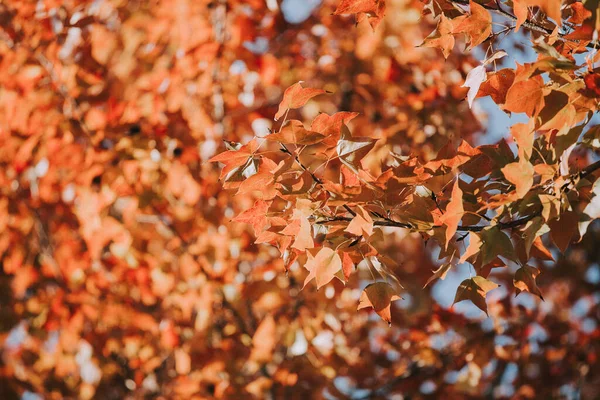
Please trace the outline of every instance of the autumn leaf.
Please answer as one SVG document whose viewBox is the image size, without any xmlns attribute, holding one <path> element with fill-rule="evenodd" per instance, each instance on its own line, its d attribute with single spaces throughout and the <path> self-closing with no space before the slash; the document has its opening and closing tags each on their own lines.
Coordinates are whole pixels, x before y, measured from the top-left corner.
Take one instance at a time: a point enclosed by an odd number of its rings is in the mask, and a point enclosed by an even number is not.
<svg viewBox="0 0 600 400">
<path fill-rule="evenodd" d="M 252 350 L 250 354 L 250 360 L 261 363 L 267 363 L 271 358 L 277 342 L 277 338 L 276 334 L 277 326 L 273 316 L 268 315 L 261 321 L 252 338 Z"/>
<path fill-rule="evenodd" d="M 538 6 L 548 17 L 552 18 L 559 28 L 562 24 L 561 11 L 561 0 L 525 0 L 526 6 Z"/>
<path fill-rule="evenodd" d="M 384 17 L 386 6 L 386 0 L 341 0 L 338 5 L 334 13 L 335 15 L 346 14 L 360 14 L 358 18 L 358 22 L 367 17 L 373 29 L 375 29 Z"/>
<path fill-rule="evenodd" d="M 275 141 L 287 144 L 308 145 L 319 143 L 325 139 L 325 136 L 318 132 L 306 130 L 302 122 L 297 120 L 290 120 L 277 132 L 266 136 L 265 138 L 270 141 Z"/>
<path fill-rule="evenodd" d="M 346 14 L 367 13 L 376 11 L 378 0 L 341 0 L 333 14 L 337 15 Z"/>
<path fill-rule="evenodd" d="M 368 285 L 362 293 L 359 301 L 358 310 L 369 307 L 372 307 L 379 316 L 391 326 L 391 302 L 402 299 L 396 292 L 391 285 L 386 282 L 377 282 Z"/>
<path fill-rule="evenodd" d="M 463 193 L 459 186 L 459 179 L 456 179 L 452 192 L 451 199 L 446 208 L 445 212 L 440 218 L 440 222 L 446 225 L 446 240 L 445 247 L 447 248 L 450 241 L 456 232 L 458 225 L 464 214 L 463 201 Z"/>
<path fill-rule="evenodd" d="M 240 147 L 238 150 L 229 150 L 215 156 L 208 160 L 208 162 L 220 162 L 225 164 L 220 175 L 220 179 L 224 179 L 226 181 L 238 172 L 241 173 L 247 168 L 251 166 L 252 157 L 258 148 L 258 140 L 253 139 L 245 145 Z"/>
<path fill-rule="evenodd" d="M 540 290 L 537 285 L 536 278 L 540 273 L 539 269 L 526 265 L 525 265 L 516 271 L 514 276 L 513 283 L 516 289 L 516 296 L 523 291 L 527 291 L 539 297 L 544 300 Z"/>
<path fill-rule="evenodd" d="M 279 105 L 279 109 L 275 116 L 275 121 L 282 117 L 289 109 L 295 109 L 303 106 L 312 98 L 320 94 L 326 93 L 325 90 L 312 88 L 304 88 L 301 86 L 301 82 L 299 82 L 287 88 L 284 93 L 283 99 Z"/>
<path fill-rule="evenodd" d="M 465 279 L 459 286 L 457 290 L 453 304 L 466 300 L 470 300 L 473 304 L 483 311 L 488 315 L 486 300 L 486 294 L 490 291 L 500 286 L 480 276 L 476 276 L 472 278 Z"/>
<path fill-rule="evenodd" d="M 544 105 L 544 94 L 543 90 L 544 86 L 543 80 L 540 76 L 536 76 L 526 80 L 515 82 L 507 92 L 506 101 L 504 105 L 505 110 L 518 113 L 525 113 L 531 117 L 536 115 L 540 112 Z"/>
<path fill-rule="evenodd" d="M 570 22 L 577 25 L 582 24 L 584 21 L 592 16 L 592 12 L 585 8 L 584 2 L 576 2 L 571 4 L 570 3 L 571 15 L 568 20 Z"/>
<path fill-rule="evenodd" d="M 309 271 L 309 274 L 304 281 L 303 288 L 312 280 L 315 279 L 317 286 L 317 290 L 331 281 L 335 277 L 336 273 L 342 269 L 342 261 L 339 255 L 335 251 L 330 248 L 322 247 L 314 257 L 310 252 L 307 253 L 308 259 L 304 267 Z"/>
<path fill-rule="evenodd" d="M 569 245 L 573 240 L 574 236 L 578 233 L 579 213 L 572 211 L 567 211 L 562 213 L 561 213 L 558 219 L 554 219 L 548 222 L 550 229 L 550 237 L 559 250 L 564 254 Z"/>
<path fill-rule="evenodd" d="M 463 254 L 460 258 L 459 263 L 462 263 L 479 253 L 483 244 L 479 235 L 473 232 L 469 232 L 468 237 L 468 244 L 467 248 Z"/>
<path fill-rule="evenodd" d="M 528 123 L 518 123 L 513 125 L 510 130 L 512 136 L 517 144 L 518 148 L 518 155 L 519 159 L 524 160 L 528 160 L 531 158 L 533 147 L 535 132 L 532 125 L 533 119 Z"/>
<path fill-rule="evenodd" d="M 470 43 L 467 50 L 469 50 L 484 42 L 492 33 L 492 21 L 491 14 L 482 6 L 472 0 L 469 1 L 470 8 L 470 15 L 465 17 L 459 17 L 461 21 L 455 22 L 456 26 L 453 33 L 465 33 L 469 38 Z"/>
<path fill-rule="evenodd" d="M 467 96 L 469 106 L 471 109 L 474 100 L 478 93 L 481 84 L 485 81 L 486 77 L 485 65 L 481 65 L 474 68 L 468 73 L 464 83 L 461 87 L 469 87 L 469 90 Z"/>
<path fill-rule="evenodd" d="M 592 190 L 593 196 L 590 201 L 583 210 L 583 214 L 580 221 L 578 226 L 579 230 L 580 236 L 583 237 L 587 231 L 588 227 L 592 220 L 600 218 L 600 179 L 597 179 L 594 184 Z"/>
<path fill-rule="evenodd" d="M 423 287 L 424 288 L 428 286 L 431 282 L 438 278 L 442 280 L 444 280 L 449 270 L 450 270 L 452 266 L 453 265 L 449 262 L 442 264 L 438 269 L 434 271 L 433 275 L 429 278 Z"/>
<path fill-rule="evenodd" d="M 501 105 L 505 103 L 507 94 L 508 91 L 513 84 L 515 77 L 515 72 L 511 69 L 506 68 L 488 75 L 487 79 L 481 85 L 478 92 L 477 97 L 481 97 L 490 96 L 496 104 Z"/>
<path fill-rule="evenodd" d="M 516 255 L 513 245 L 509 237 L 496 226 L 488 228 L 480 232 L 479 236 L 481 240 L 482 265 L 490 263 L 496 256 L 501 256 L 509 260 L 515 261 Z"/>
<path fill-rule="evenodd" d="M 363 207 L 359 206 L 355 208 L 356 214 L 348 225 L 345 231 L 357 236 L 361 236 L 370 237 L 373 233 L 373 220 L 367 211 Z"/>
<path fill-rule="evenodd" d="M 445 58 L 447 59 L 454 47 L 455 41 L 453 34 L 454 29 L 452 20 L 447 18 L 444 14 L 441 14 L 436 30 L 429 35 L 420 46 L 436 48 L 441 50 Z"/>
<path fill-rule="evenodd" d="M 337 144 L 337 151 L 340 161 L 357 174 L 360 166 L 360 162 L 373 147 L 374 147 L 376 140 L 364 137 L 353 137 L 348 128 L 344 125 L 342 125 L 342 135 Z"/>
<path fill-rule="evenodd" d="M 532 164 L 524 159 L 522 159 L 518 162 L 512 163 L 505 165 L 501 170 L 507 180 L 516 186 L 516 191 L 518 198 L 523 198 L 530 190 L 533 184 L 534 169 Z"/>
<path fill-rule="evenodd" d="M 345 280 L 348 282 L 350 276 L 354 270 L 355 266 L 355 265 L 352 259 L 348 253 L 349 252 L 341 252 L 342 256 L 341 255 L 342 263 L 342 269 Z"/>
<path fill-rule="evenodd" d="M 256 236 L 258 236 L 268 224 L 267 217 L 267 212 L 271 204 L 271 201 L 256 200 L 253 207 L 243 212 L 237 216 L 231 221 L 235 222 L 239 222 L 251 224 L 253 228 Z"/>
<path fill-rule="evenodd" d="M 529 13 L 528 4 L 527 0 L 513 0 L 513 12 L 516 17 L 515 32 L 518 32 L 520 28 L 527 19 Z"/>
</svg>

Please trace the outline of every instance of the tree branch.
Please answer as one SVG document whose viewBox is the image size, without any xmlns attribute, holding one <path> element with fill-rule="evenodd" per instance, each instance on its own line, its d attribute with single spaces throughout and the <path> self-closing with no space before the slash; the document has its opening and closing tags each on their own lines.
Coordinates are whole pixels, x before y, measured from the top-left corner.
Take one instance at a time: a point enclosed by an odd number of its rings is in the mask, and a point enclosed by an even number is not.
<svg viewBox="0 0 600 400">
<path fill-rule="evenodd" d="M 499 2 L 497 2 L 497 8 L 481 3 L 477 3 L 489 11 L 496 14 L 513 21 L 517 21 L 517 17 L 501 8 L 500 7 Z M 533 22 L 528 19 L 521 26 L 532 31 L 538 32 L 546 35 L 550 35 L 554 32 L 552 30 L 544 27 Z M 565 34 L 558 33 L 557 40 L 565 42 L 570 41 L 574 41 L 576 42 L 581 40 L 572 40 L 565 38 Z M 448 0 L 452 3 L 463 5 L 469 5 L 470 0 Z M 585 46 L 593 49 L 597 47 L 599 43 L 597 42 L 591 41 Z"/>
<path fill-rule="evenodd" d="M 498 226 L 501 229 L 509 229 L 518 227 L 523 225 L 535 218 L 541 216 L 542 210 L 531 214 L 508 222 L 499 222 L 494 226 Z M 378 220 L 374 220 L 373 226 L 383 226 L 410 229 L 414 227 L 409 224 L 392 220 L 388 218 Z M 573 179 L 578 177 L 582 179 L 600 169 L 600 160 L 591 164 L 579 172 L 572 175 Z M 479 232 L 493 225 L 470 225 L 457 227 L 457 232 Z M 348 222 L 352 220 L 352 218 L 339 216 L 315 222 L 318 224 L 325 224 L 335 222 Z M 566 190 L 565 186 L 562 190 Z"/>
</svg>

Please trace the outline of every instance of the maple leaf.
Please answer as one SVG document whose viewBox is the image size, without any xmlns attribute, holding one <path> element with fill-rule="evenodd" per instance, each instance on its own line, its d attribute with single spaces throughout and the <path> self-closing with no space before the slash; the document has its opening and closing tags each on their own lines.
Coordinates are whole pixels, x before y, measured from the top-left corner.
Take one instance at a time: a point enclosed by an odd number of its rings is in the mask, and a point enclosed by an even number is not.
<svg viewBox="0 0 600 400">
<path fill-rule="evenodd" d="M 353 137 L 346 125 L 342 125 L 342 135 L 337 144 L 337 151 L 340 161 L 344 164 L 351 170 L 357 174 L 359 174 L 360 160 L 374 147 L 376 140 L 371 138 L 363 137 Z"/>
<path fill-rule="evenodd" d="M 453 35 L 454 28 L 453 24 L 453 20 L 449 19 L 443 14 L 441 14 L 436 30 L 427 37 L 420 46 L 436 48 L 440 49 L 445 58 L 447 59 L 455 45 L 455 39 Z"/>
<path fill-rule="evenodd" d="M 510 129 L 511 134 L 516 142 L 518 147 L 518 155 L 519 159 L 525 160 L 529 160 L 531 156 L 533 148 L 534 138 L 533 120 L 530 120 L 529 123 L 518 123 L 513 125 Z"/>
<path fill-rule="evenodd" d="M 312 227 L 306 216 L 299 217 L 299 227 L 298 232 L 293 243 L 291 247 L 297 249 L 301 251 L 314 247 L 314 242 L 312 234 Z"/>
<path fill-rule="evenodd" d="M 493 226 L 493 227 L 485 229 L 479 233 L 481 241 L 482 264 L 485 265 L 489 263 L 499 255 L 515 262 L 516 256 L 514 247 L 509 237 L 500 230 L 498 226 Z"/>
<path fill-rule="evenodd" d="M 323 144 L 330 148 L 336 146 L 341 135 L 342 125 L 347 124 L 353 119 L 359 115 L 357 112 L 339 112 L 332 115 L 331 116 L 325 113 L 320 114 L 312 121 L 310 129 L 313 131 L 320 133 L 327 137 L 323 140 Z"/>
<path fill-rule="evenodd" d="M 301 121 L 295 120 L 289 120 L 279 131 L 279 132 L 268 135 L 265 138 L 270 141 L 275 141 L 287 144 L 305 145 L 309 145 L 318 143 L 325 139 L 324 135 L 318 132 L 310 131 L 305 129 Z"/>
<path fill-rule="evenodd" d="M 240 147 L 238 150 L 229 150 L 215 156 L 208 160 L 208 162 L 220 162 L 225 164 L 220 175 L 220 179 L 224 179 L 226 181 L 237 172 L 243 172 L 243 170 L 249 167 L 253 155 L 258 148 L 258 140 L 253 139 L 245 145 Z"/>
<path fill-rule="evenodd" d="M 573 211 L 568 211 L 561 213 L 558 219 L 554 219 L 548 222 L 548 226 L 550 227 L 550 237 L 554 243 L 562 253 L 564 253 L 573 239 L 574 236 L 578 231 L 579 214 Z"/>
<path fill-rule="evenodd" d="M 481 85 L 486 79 L 486 73 L 484 64 L 471 69 L 469 72 L 462 87 L 469 87 L 469 90 L 467 96 L 468 103 L 470 108 L 472 108 L 472 105 Z"/>
<path fill-rule="evenodd" d="M 526 6 L 536 6 L 540 8 L 548 17 L 554 20 L 558 27 L 562 26 L 561 9 L 561 0 L 525 0 Z"/>
<path fill-rule="evenodd" d="M 377 9 L 378 0 L 341 0 L 338 5 L 334 13 L 335 15 L 348 14 L 364 13 L 373 12 Z"/>
<path fill-rule="evenodd" d="M 523 23 L 527 20 L 529 12 L 527 0 L 513 0 L 513 10 L 516 17 L 515 32 L 518 32 Z"/>
<path fill-rule="evenodd" d="M 543 297 L 540 290 L 537 285 L 536 278 L 540 273 L 539 269 L 528 265 L 525 265 L 516 271 L 514 276 L 513 283 L 516 289 L 516 295 L 520 294 L 523 291 L 527 291 L 539 297 L 543 300 Z"/>
<path fill-rule="evenodd" d="M 348 253 L 349 252 L 342 252 L 342 269 L 345 280 L 348 282 L 350 276 L 355 267 L 355 265 L 352 259 Z"/>
<path fill-rule="evenodd" d="M 277 338 L 276 334 L 277 326 L 273 316 L 268 315 L 261 321 L 252 338 L 252 350 L 250 355 L 250 359 L 256 362 L 264 363 L 268 362 L 271 358 L 277 342 Z"/>
<path fill-rule="evenodd" d="M 357 22 L 361 22 L 364 18 L 368 18 L 373 29 L 375 29 L 384 17 L 386 6 L 385 0 L 341 0 L 333 15 L 350 14 L 360 14 Z"/>
<path fill-rule="evenodd" d="M 449 270 L 450 270 L 452 266 L 453 265 L 449 262 L 442 264 L 437 270 L 433 271 L 433 275 L 429 278 L 423 287 L 423 288 L 427 287 L 430 283 L 436 279 L 444 280 Z"/>
<path fill-rule="evenodd" d="M 582 24 L 584 21 L 592 16 L 592 12 L 585 8 L 584 2 L 576 2 L 569 5 L 572 13 L 568 20 L 570 22 L 577 25 Z"/>
<path fill-rule="evenodd" d="M 275 121 L 282 117 L 289 109 L 295 109 L 303 106 L 312 98 L 320 94 L 326 93 L 325 90 L 313 88 L 303 88 L 300 81 L 285 90 L 283 98 L 279 105 L 279 109 L 275 116 Z"/>
<path fill-rule="evenodd" d="M 260 196 L 263 200 L 269 200 L 274 198 L 278 192 L 275 186 L 275 176 L 273 172 L 277 167 L 277 164 L 273 161 L 267 158 L 262 158 L 258 173 L 255 174 L 247 178 L 240 183 L 236 195 L 252 192 L 258 192 Z"/>
<path fill-rule="evenodd" d="M 534 169 L 532 164 L 524 159 L 522 159 L 516 162 L 505 165 L 501 170 L 507 180 L 516 186 L 516 192 L 519 199 L 524 197 L 530 190 L 533 184 Z"/>
<path fill-rule="evenodd" d="M 440 222 L 446 225 L 446 240 L 445 247 L 447 248 L 450 241 L 456 232 L 458 225 L 464 214 L 463 201 L 463 193 L 459 186 L 459 179 L 456 179 L 451 195 L 451 199 L 446 208 L 446 210 L 440 218 Z"/>
<path fill-rule="evenodd" d="M 490 291 L 500 286 L 480 276 L 475 276 L 475 277 L 466 279 L 460 284 L 457 290 L 453 304 L 466 300 L 469 300 L 476 306 L 488 315 L 486 300 L 486 294 Z"/>
<path fill-rule="evenodd" d="M 342 268 L 342 261 L 340 257 L 332 248 L 322 247 L 314 257 L 310 252 L 307 252 L 308 258 L 305 267 L 309 272 L 309 274 L 304 281 L 303 288 L 313 279 L 315 279 L 317 286 L 317 290 L 331 281 Z"/>
<path fill-rule="evenodd" d="M 231 221 L 236 222 L 241 222 L 250 224 L 253 228 L 256 236 L 258 236 L 268 224 L 267 217 L 267 212 L 272 202 L 271 201 L 257 200 L 253 207 L 243 212 L 237 216 Z"/>
<path fill-rule="evenodd" d="M 370 237 L 373 233 L 373 220 L 367 211 L 361 206 L 356 206 L 356 215 L 348 225 L 345 231 L 357 236 L 363 236 Z"/>
<path fill-rule="evenodd" d="M 515 82 L 510 88 L 507 93 L 504 105 L 504 109 L 508 111 L 520 113 L 522 112 L 531 117 L 536 115 L 540 112 L 544 105 L 544 84 L 541 76 L 536 76 L 529 79 Z"/>
<path fill-rule="evenodd" d="M 484 42 L 492 33 L 492 21 L 491 14 L 485 8 L 474 1 L 470 0 L 470 16 L 456 18 L 454 33 L 465 33 L 469 37 L 470 43 L 467 50 L 469 50 Z"/>
<path fill-rule="evenodd" d="M 591 200 L 586 206 L 583 211 L 584 216 L 578 225 L 579 229 L 580 236 L 583 237 L 587 230 L 590 223 L 595 219 L 600 218 L 600 179 L 595 181 L 592 190 L 593 196 Z"/>
<path fill-rule="evenodd" d="M 466 261 L 470 258 L 479 253 L 483 244 L 480 237 L 477 233 L 469 232 L 468 238 L 469 244 L 464 254 L 460 257 L 459 263 L 462 263 Z"/>
<path fill-rule="evenodd" d="M 391 326 L 391 302 L 394 301 L 402 299 L 401 298 L 390 284 L 386 282 L 377 282 L 368 285 L 363 291 L 359 300 L 358 310 L 369 307 L 372 307 L 379 316 Z"/>
<path fill-rule="evenodd" d="M 513 83 L 515 78 L 515 72 L 511 69 L 505 68 L 489 75 L 485 81 L 480 86 L 477 97 L 481 97 L 490 96 L 496 104 L 501 105 L 505 103 L 508 90 L 509 90 Z"/>
</svg>

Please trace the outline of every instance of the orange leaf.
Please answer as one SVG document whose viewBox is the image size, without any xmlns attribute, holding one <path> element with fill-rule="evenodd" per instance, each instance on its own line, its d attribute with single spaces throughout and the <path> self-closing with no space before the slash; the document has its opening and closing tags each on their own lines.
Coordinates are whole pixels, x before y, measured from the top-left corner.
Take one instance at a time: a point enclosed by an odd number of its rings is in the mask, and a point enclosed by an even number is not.
<svg viewBox="0 0 600 400">
<path fill-rule="evenodd" d="M 543 301 L 543 297 L 540 290 L 537 285 L 535 279 L 540 273 L 539 269 L 526 265 L 517 270 L 514 276 L 513 283 L 516 289 L 517 295 L 523 291 L 527 291 L 533 294 L 539 296 Z"/>
<path fill-rule="evenodd" d="M 401 298 L 392 287 L 391 285 L 385 282 L 377 282 L 367 286 L 362 293 L 359 302 L 357 310 L 369 307 L 372 307 L 379 316 L 391 326 L 391 302 L 394 301 L 402 299 Z"/>
<path fill-rule="evenodd" d="M 306 130 L 301 121 L 295 120 L 291 120 L 276 133 L 271 134 L 265 137 L 268 141 L 275 141 L 288 144 L 309 145 L 318 143 L 325 139 L 325 136 L 317 132 Z"/>
<path fill-rule="evenodd" d="M 481 97 L 490 96 L 495 103 L 499 105 L 504 104 L 506 100 L 507 93 L 513 83 L 515 78 L 514 70 L 506 68 L 489 75 L 487 80 L 483 82 L 479 90 L 477 97 Z"/>
<path fill-rule="evenodd" d="M 522 123 L 518 123 L 513 125 L 510 130 L 512 135 L 516 142 L 518 147 L 518 153 L 519 159 L 525 160 L 529 160 L 531 156 L 533 147 L 534 137 L 534 130 L 532 124 L 535 121 L 531 120 L 528 124 Z"/>
<path fill-rule="evenodd" d="M 299 82 L 287 88 L 284 93 L 283 99 L 279 105 L 278 113 L 274 116 L 276 121 L 285 114 L 290 109 L 295 109 L 303 106 L 312 98 L 320 94 L 326 93 L 323 89 L 303 88 Z"/>
<path fill-rule="evenodd" d="M 261 322 L 252 338 L 252 351 L 250 355 L 250 359 L 257 362 L 267 363 L 271 358 L 277 342 L 276 331 L 277 326 L 274 319 L 271 315 L 267 315 Z"/>
<path fill-rule="evenodd" d="M 491 13 L 482 6 L 471 0 L 470 3 L 470 15 L 465 18 L 462 18 L 457 24 L 454 33 L 466 33 L 469 37 L 470 43 L 468 49 L 471 49 L 485 41 L 489 37 L 492 32 L 492 22 Z"/>
<path fill-rule="evenodd" d="M 360 22 L 367 17 L 373 29 L 375 29 L 382 19 L 383 19 L 386 7 L 386 3 L 385 0 L 341 0 L 337 8 L 334 13 L 335 15 L 346 14 L 360 14 L 357 22 Z"/>
<path fill-rule="evenodd" d="M 452 265 L 449 261 L 448 263 L 442 264 L 437 270 L 433 271 L 434 273 L 427 281 L 423 287 L 424 289 L 430 283 L 436 279 L 440 278 L 438 279 L 444 280 L 448 272 L 452 266 Z"/>
<path fill-rule="evenodd" d="M 232 221 L 237 222 L 241 222 L 251 224 L 254 229 L 255 234 L 257 237 L 268 224 L 267 218 L 266 214 L 272 202 L 270 201 L 257 200 L 253 207 L 243 212 L 234 218 Z"/>
<path fill-rule="evenodd" d="M 373 12 L 376 10 L 378 1 L 376 0 L 341 0 L 339 4 L 334 13 L 335 15 L 348 14 L 364 13 Z"/>
<path fill-rule="evenodd" d="M 525 0 L 525 3 L 529 6 L 537 6 L 550 18 L 554 20 L 559 27 L 562 25 L 561 10 L 561 0 Z"/>
<path fill-rule="evenodd" d="M 463 193 L 459 186 L 459 178 L 455 182 L 452 193 L 450 202 L 448 204 L 444 213 L 440 218 L 440 222 L 446 225 L 446 242 L 445 247 L 447 248 L 449 242 L 457 231 L 458 225 L 464 214 L 463 201 Z"/>
<path fill-rule="evenodd" d="M 475 232 L 470 232 L 468 237 L 469 239 L 469 244 L 464 254 L 460 257 L 459 263 L 463 263 L 473 256 L 479 253 L 483 243 L 482 243 L 481 239 L 478 234 L 474 233 Z"/>
<path fill-rule="evenodd" d="M 303 288 L 313 279 L 315 279 L 317 286 L 317 290 L 328 283 L 334 278 L 336 273 L 342 269 L 342 261 L 339 255 L 333 250 L 330 248 L 324 247 L 319 250 L 315 257 L 308 251 L 308 260 L 305 265 L 305 267 L 309 272 L 309 273 L 304 282 Z"/>
<path fill-rule="evenodd" d="M 253 139 L 245 145 L 240 147 L 238 150 L 232 150 L 226 151 L 215 156 L 208 160 L 208 162 L 220 162 L 225 164 L 225 166 L 221 172 L 220 179 L 227 179 L 227 177 L 233 175 L 241 166 L 242 170 L 246 165 L 253 154 L 258 148 L 258 143 L 256 139 Z"/>
<path fill-rule="evenodd" d="M 584 2 L 575 2 L 570 5 L 571 11 L 572 13 L 568 20 L 570 22 L 577 25 L 582 24 L 584 21 L 592 16 L 592 12 L 585 8 Z"/>
<path fill-rule="evenodd" d="M 513 0 L 513 8 L 514 14 L 517 18 L 515 28 L 515 32 L 518 32 L 522 24 L 527 20 L 529 11 L 527 3 L 527 0 Z"/>
<path fill-rule="evenodd" d="M 370 237 L 373 233 L 373 220 L 365 209 L 357 205 L 356 210 L 356 215 L 348 225 L 345 231 L 357 236 L 363 236 Z"/>
<path fill-rule="evenodd" d="M 531 163 L 523 159 L 518 162 L 511 163 L 502 168 L 501 170 L 507 180 L 516 186 L 516 191 L 518 198 L 523 198 L 530 190 L 533 184 L 534 169 Z"/>
<path fill-rule="evenodd" d="M 475 276 L 475 277 L 464 280 L 459 286 L 457 290 L 453 304 L 457 303 L 464 300 L 469 300 L 476 306 L 487 314 L 486 293 L 500 286 L 480 276 Z"/>
<path fill-rule="evenodd" d="M 454 28 L 452 20 L 448 19 L 444 14 L 441 14 L 436 30 L 429 35 L 423 42 L 421 46 L 436 48 L 441 50 L 445 58 L 448 58 L 455 44 L 455 39 L 452 33 Z"/>
<path fill-rule="evenodd" d="M 530 79 L 519 81 L 513 84 L 507 93 L 504 109 L 511 112 L 524 113 L 531 117 L 538 114 L 545 104 L 543 91 L 544 85 L 543 80 L 540 75 Z"/>
</svg>

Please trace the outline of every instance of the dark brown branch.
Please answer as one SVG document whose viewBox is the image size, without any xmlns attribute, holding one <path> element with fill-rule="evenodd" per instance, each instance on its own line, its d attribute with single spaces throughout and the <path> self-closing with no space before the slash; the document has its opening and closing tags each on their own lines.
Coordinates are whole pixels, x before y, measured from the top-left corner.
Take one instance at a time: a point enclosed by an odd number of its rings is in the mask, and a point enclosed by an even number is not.
<svg viewBox="0 0 600 400">
<path fill-rule="evenodd" d="M 535 218 L 541 216 L 541 210 L 532 214 L 507 222 L 500 222 L 495 225 L 502 229 L 509 229 L 518 227 L 523 225 Z M 392 220 L 388 218 L 374 221 L 373 226 L 382 226 L 412 229 L 413 227 L 409 224 Z M 600 160 L 591 164 L 579 172 L 573 175 L 573 178 L 578 178 L 582 179 L 590 175 L 600 169 Z M 486 225 L 482 226 L 476 225 L 469 225 L 456 227 L 458 232 L 479 232 L 493 225 Z M 324 224 L 343 221 L 348 222 L 352 220 L 352 218 L 339 216 L 337 217 L 331 218 L 315 222 L 318 224 Z M 565 186 L 563 190 L 568 189 Z"/>
</svg>

